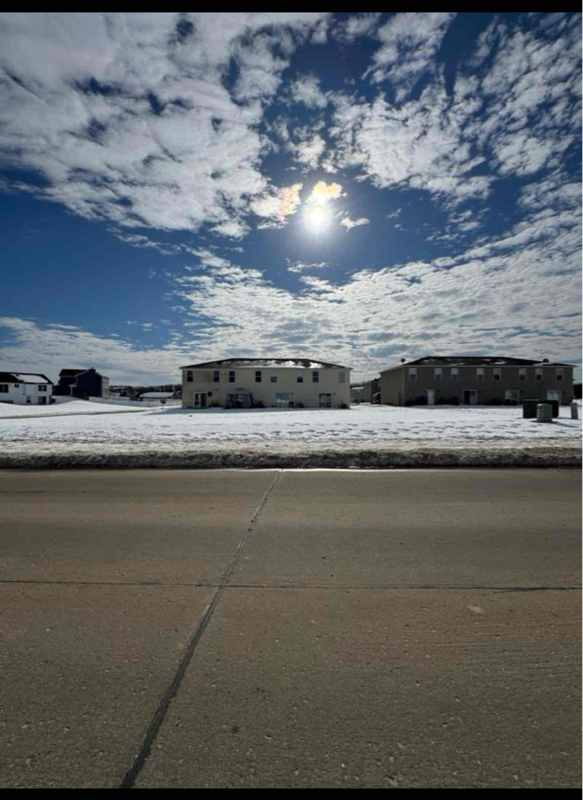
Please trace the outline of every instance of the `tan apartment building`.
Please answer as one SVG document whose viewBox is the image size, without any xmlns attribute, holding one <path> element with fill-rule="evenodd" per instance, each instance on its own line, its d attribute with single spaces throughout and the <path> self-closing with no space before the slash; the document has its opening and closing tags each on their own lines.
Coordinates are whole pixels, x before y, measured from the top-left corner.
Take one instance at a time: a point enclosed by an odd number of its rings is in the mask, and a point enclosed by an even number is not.
<svg viewBox="0 0 583 800">
<path fill-rule="evenodd" d="M 422 404 L 433 405 L 438 403 L 474 405 L 501 404 L 512 405 L 520 403 L 526 399 L 559 400 L 562 405 L 571 402 L 573 395 L 573 366 L 544 359 L 540 361 L 508 357 L 454 356 L 429 356 L 400 364 L 381 372 L 381 403 L 392 405 L 409 405 Z"/>
<path fill-rule="evenodd" d="M 350 407 L 350 369 L 344 366 L 308 359 L 273 358 L 269 359 L 231 358 L 189 365 L 182 367 L 182 406 L 186 408 L 204 408 L 217 405 L 224 408 L 280 407 L 331 408 Z"/>
</svg>

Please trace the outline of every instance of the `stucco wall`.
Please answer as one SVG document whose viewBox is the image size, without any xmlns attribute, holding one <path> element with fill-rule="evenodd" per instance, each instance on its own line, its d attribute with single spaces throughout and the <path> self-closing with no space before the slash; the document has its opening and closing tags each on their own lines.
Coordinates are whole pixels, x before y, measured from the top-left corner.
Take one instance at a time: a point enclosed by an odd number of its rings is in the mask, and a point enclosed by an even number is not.
<svg viewBox="0 0 583 800">
<path fill-rule="evenodd" d="M 403 369 L 395 369 L 381 374 L 380 384 L 381 404 L 403 405 L 404 401 L 403 386 Z"/>
<path fill-rule="evenodd" d="M 235 382 L 229 382 L 229 369 L 219 369 L 220 382 L 213 382 L 213 369 L 203 369 L 193 370 L 193 383 L 186 381 L 187 370 L 183 369 L 182 392 L 182 407 L 194 407 L 194 392 L 207 392 L 209 405 L 214 402 L 225 407 L 227 395 L 240 388 L 246 389 L 252 393 L 254 402 L 263 402 L 267 408 L 276 405 L 276 393 L 288 393 L 290 401 L 303 403 L 305 407 L 320 407 L 319 393 L 331 393 L 332 407 L 339 408 L 343 403 L 348 406 L 350 402 L 350 370 L 327 367 L 316 370 L 297 368 L 240 367 L 235 369 Z M 262 380 L 259 384 L 255 380 L 255 371 L 261 371 Z M 312 381 L 312 372 L 318 372 L 319 382 Z M 345 381 L 340 383 L 340 372 L 344 372 Z M 303 377 L 303 384 L 296 381 L 299 376 Z M 270 380 L 273 375 L 277 378 L 275 383 Z"/>
</svg>

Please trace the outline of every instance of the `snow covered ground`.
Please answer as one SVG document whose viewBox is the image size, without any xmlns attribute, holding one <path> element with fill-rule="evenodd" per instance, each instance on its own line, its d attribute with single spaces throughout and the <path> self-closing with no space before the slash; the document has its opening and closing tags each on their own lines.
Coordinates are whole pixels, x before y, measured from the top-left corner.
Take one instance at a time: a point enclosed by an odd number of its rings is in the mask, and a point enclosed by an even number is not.
<svg viewBox="0 0 583 800">
<path fill-rule="evenodd" d="M 50 416 L 65 416 L 83 414 L 96 414 L 128 412 L 128 405 L 142 412 L 145 408 L 137 401 L 129 401 L 116 403 L 105 400 L 98 402 L 93 402 L 66 397 L 54 397 L 55 402 L 48 405 L 27 405 L 0 403 L 0 420 L 13 417 L 21 417 L 40 418 Z"/>
<path fill-rule="evenodd" d="M 571 420 L 569 407 L 561 407 L 561 416 L 550 425 L 523 419 L 521 407 L 466 407 L 444 406 L 406 408 L 361 404 L 346 410 L 324 409 L 265 409 L 245 410 L 157 408 L 133 414 L 77 415 L 77 406 L 95 406 L 96 412 L 113 411 L 116 407 L 71 400 L 66 409 L 75 407 L 75 414 L 17 419 L 0 419 L 0 447 L 4 455 L 0 464 L 8 466 L 27 457 L 75 455 L 88 465 L 94 457 L 100 464 L 109 455 L 196 456 L 203 454 L 243 454 L 247 457 L 281 454 L 370 453 L 452 450 L 478 452 L 543 450 L 547 453 L 567 450 L 572 454 L 580 449 L 582 420 Z"/>
</svg>

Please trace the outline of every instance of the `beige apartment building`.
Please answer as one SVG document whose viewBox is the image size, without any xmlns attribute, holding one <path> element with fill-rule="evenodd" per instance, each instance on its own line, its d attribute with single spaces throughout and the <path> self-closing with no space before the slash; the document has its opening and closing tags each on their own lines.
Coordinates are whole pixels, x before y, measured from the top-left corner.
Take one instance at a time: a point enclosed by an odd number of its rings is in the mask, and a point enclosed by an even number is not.
<svg viewBox="0 0 583 800">
<path fill-rule="evenodd" d="M 557 400 L 563 405 L 571 402 L 573 395 L 573 366 L 544 359 L 540 361 L 508 357 L 454 356 L 429 356 L 400 364 L 381 372 L 381 403 L 392 405 L 439 404 L 492 405 L 497 404 L 516 405 L 526 399 Z"/>
<path fill-rule="evenodd" d="M 269 359 L 232 358 L 189 365 L 182 367 L 182 406 L 186 408 L 204 408 L 217 405 L 224 408 L 280 407 L 331 408 L 350 407 L 350 369 L 344 366 L 308 359 L 273 358 Z"/>
</svg>

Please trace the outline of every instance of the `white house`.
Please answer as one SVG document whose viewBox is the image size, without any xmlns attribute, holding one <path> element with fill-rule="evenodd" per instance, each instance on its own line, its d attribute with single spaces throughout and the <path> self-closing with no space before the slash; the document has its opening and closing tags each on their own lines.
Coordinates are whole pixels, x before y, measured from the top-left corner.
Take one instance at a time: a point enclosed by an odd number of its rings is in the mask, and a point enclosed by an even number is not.
<svg viewBox="0 0 583 800">
<path fill-rule="evenodd" d="M 42 405 L 49 404 L 52 398 L 53 382 L 43 374 L 35 374 L 15 372 L 0 372 L 0 402 L 11 404 L 21 404 Z"/>
<path fill-rule="evenodd" d="M 338 408 L 350 406 L 350 369 L 344 366 L 308 359 L 273 358 L 269 359 L 245 358 L 232 358 L 182 366 L 182 407 L 203 408 L 214 405 L 226 408 L 275 407 Z"/>
</svg>

